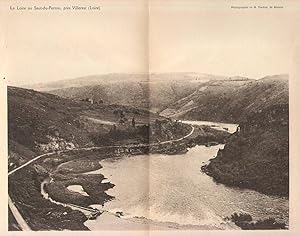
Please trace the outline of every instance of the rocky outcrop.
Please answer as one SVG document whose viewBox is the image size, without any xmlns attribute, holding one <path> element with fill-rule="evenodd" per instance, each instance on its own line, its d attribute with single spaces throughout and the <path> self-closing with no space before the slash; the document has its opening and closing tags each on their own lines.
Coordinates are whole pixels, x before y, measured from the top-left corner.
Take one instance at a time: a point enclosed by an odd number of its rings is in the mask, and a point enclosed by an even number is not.
<svg viewBox="0 0 300 236">
<path fill-rule="evenodd" d="M 78 146 L 79 145 L 74 142 L 69 142 L 63 139 L 64 138 L 49 136 L 51 135 L 46 135 L 46 139 L 47 138 L 51 141 L 45 144 L 40 143 L 36 143 L 36 149 L 41 152 L 46 152 L 64 150 L 69 150 L 78 147 Z"/>
<path fill-rule="evenodd" d="M 224 149 L 219 151 L 216 158 L 212 159 L 210 163 L 202 168 L 206 173 L 214 178 L 218 182 L 230 185 L 253 189 L 264 193 L 285 196 L 289 196 L 289 141 L 288 110 L 288 105 L 281 105 L 270 108 L 258 113 L 249 115 L 247 120 L 241 123 L 236 133 L 231 136 Z"/>
<path fill-rule="evenodd" d="M 254 230 L 279 229 L 288 229 L 288 226 L 283 222 L 278 221 L 274 218 L 270 217 L 271 218 L 261 219 L 255 221 L 250 214 L 243 212 L 239 213 L 235 213 L 230 216 L 224 219 L 229 220 L 233 222 L 242 229 L 245 230 Z"/>
</svg>

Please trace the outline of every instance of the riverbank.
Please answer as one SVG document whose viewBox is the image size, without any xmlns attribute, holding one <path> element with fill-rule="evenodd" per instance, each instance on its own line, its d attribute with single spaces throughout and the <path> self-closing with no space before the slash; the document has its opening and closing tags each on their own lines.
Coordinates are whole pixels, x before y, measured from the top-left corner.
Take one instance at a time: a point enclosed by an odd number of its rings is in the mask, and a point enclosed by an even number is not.
<svg viewBox="0 0 300 236">
<path fill-rule="evenodd" d="M 272 217 L 283 222 L 288 222 L 288 199 L 270 196 L 248 189 L 232 188 L 222 184 L 218 184 L 209 176 L 200 172 L 199 166 L 215 156 L 219 149 L 224 148 L 224 145 L 219 145 L 207 147 L 203 145 L 190 148 L 188 152 L 184 154 L 178 154 L 172 155 L 160 154 L 129 156 L 122 158 L 112 158 L 103 160 L 99 163 L 104 167 L 98 171 L 109 178 L 108 180 L 116 185 L 106 193 L 116 198 L 104 204 L 100 209 L 111 214 L 115 214 L 120 212 L 120 216 L 116 220 L 120 226 L 124 223 L 124 227 L 134 230 L 137 226 L 135 221 L 135 217 L 143 217 L 151 221 L 149 224 L 159 222 L 168 228 L 177 223 L 178 229 L 191 229 L 192 227 L 200 229 L 233 229 L 224 218 L 236 212 L 242 211 L 249 212 L 255 221 Z M 95 220 L 89 220 L 84 224 L 93 230 L 100 229 L 103 223 L 103 227 L 114 228 L 109 223 L 109 217 L 106 221 L 106 215 L 104 212 L 100 217 Z M 147 173 L 150 168 L 151 174 Z"/>
<path fill-rule="evenodd" d="M 19 170 L 10 177 L 10 184 L 11 194 L 15 201 L 22 203 L 22 208 L 27 208 L 28 215 L 24 217 L 33 220 L 33 229 L 39 230 L 45 227 L 42 222 L 46 222 L 50 215 L 51 222 L 56 222 L 55 226 L 51 224 L 44 229 L 54 227 L 57 231 L 64 228 L 74 230 L 88 230 L 82 223 L 88 219 L 89 216 L 78 210 L 71 211 L 76 213 L 73 217 L 74 226 L 72 223 L 67 228 L 63 222 L 58 223 L 59 218 L 63 215 L 68 222 L 69 211 L 63 210 L 67 208 L 62 204 L 73 204 L 85 207 L 94 204 L 104 205 L 105 202 L 113 199 L 113 196 L 106 194 L 106 191 L 114 186 L 114 185 L 106 181 L 102 174 L 88 174 L 85 172 L 90 172 L 102 168 L 98 161 L 114 157 L 121 159 L 127 156 L 155 153 L 161 153 L 177 155 L 182 154 L 182 150 L 186 150 L 200 142 L 208 144 L 209 141 L 213 141 L 214 138 L 224 136 L 225 132 L 214 130 L 207 127 L 202 128 L 190 129 L 189 133 L 182 137 L 174 140 L 179 144 L 175 145 L 170 141 L 164 141 L 156 145 L 136 147 L 134 145 L 122 148 L 95 149 L 89 148 L 82 150 L 63 152 L 55 152 L 50 156 L 45 156 L 31 165 Z M 42 182 L 43 184 L 43 189 L 53 201 L 51 203 L 47 198 L 40 199 L 38 192 L 40 193 Z M 24 197 L 15 191 L 22 182 L 23 186 L 27 186 Z M 70 191 L 70 187 L 80 187 L 83 191 Z M 21 176 L 25 174 L 26 168 L 31 174 L 22 180 Z M 43 183 L 44 179 L 52 179 L 49 183 Z M 34 211 L 43 208 L 39 214 L 35 214 Z M 60 205 L 55 205 L 55 202 L 60 202 Z M 16 182 L 15 175 L 19 176 Z M 34 202 L 29 196 L 33 196 Z M 47 205 L 43 201 L 48 200 Z M 202 139 L 207 135 L 207 139 Z"/>
<path fill-rule="evenodd" d="M 233 229 L 240 229 L 232 224 L 228 224 L 224 223 L 224 225 L 219 227 L 215 226 L 207 225 L 181 225 L 176 223 L 168 222 L 159 222 L 147 219 L 142 217 L 126 218 L 116 217 L 115 215 L 107 213 L 103 213 L 100 217 L 101 221 L 87 221 L 83 224 L 86 226 L 92 231 L 107 230 L 113 230 L 111 229 L 118 230 L 145 230 L 143 231 L 156 230 L 166 231 L 173 230 L 222 230 L 230 228 Z"/>
<path fill-rule="evenodd" d="M 288 124 L 277 123 L 273 124 L 249 123 L 242 126 L 241 130 L 232 135 L 225 146 L 224 150 L 220 150 L 215 158 L 211 160 L 209 164 L 202 167 L 202 170 L 216 181 L 231 186 L 237 186 L 243 188 L 253 189 L 260 192 L 271 195 L 277 195 L 287 197 L 289 196 L 289 145 Z"/>
<path fill-rule="evenodd" d="M 103 183 L 104 178 L 103 175 L 81 175 L 81 173 L 94 170 L 98 168 L 96 161 L 114 156 L 131 155 L 136 155 L 149 152 L 149 147 L 141 145 L 126 145 L 123 147 L 115 147 L 101 148 L 86 148 L 56 152 L 52 152 L 51 155 L 42 155 L 40 159 L 37 158 L 34 162 L 27 165 L 12 174 L 9 179 L 9 193 L 14 203 L 18 205 L 23 217 L 30 223 L 31 230 L 61 230 L 65 229 L 76 230 L 88 230 L 83 224 L 88 217 L 80 211 L 71 209 L 61 204 L 58 205 L 42 197 L 41 192 L 41 184 L 47 178 L 51 178 L 51 182 L 49 186 L 45 185 L 45 189 L 48 190 L 54 199 L 59 200 L 65 203 L 80 204 L 85 206 L 96 203 L 102 205 L 113 197 L 107 195 L 105 191 L 114 185 L 110 183 Z M 88 196 L 83 196 L 66 188 L 78 185 L 85 189 Z M 71 220 L 73 223 L 66 223 Z"/>
<path fill-rule="evenodd" d="M 88 216 L 78 210 L 70 210 L 75 213 L 72 219 L 68 218 L 69 211 L 64 210 L 71 208 L 62 206 L 52 206 L 53 202 L 48 201 L 47 211 L 41 210 L 41 214 L 37 215 L 32 214 L 32 208 L 45 208 L 36 194 L 33 199 L 39 204 L 21 200 L 23 210 L 23 205 L 32 206 L 26 209 L 37 224 L 32 228 L 39 230 L 51 216 L 54 225 L 47 226 L 58 230 L 65 229 L 64 221 L 73 220 L 66 229 L 78 230 L 110 229 L 115 227 L 108 222 L 115 222 L 121 229 L 123 224 L 126 229 L 138 229 L 150 227 L 161 230 L 174 229 L 228 229 L 222 218 L 244 207 L 239 205 L 232 208 L 232 199 L 246 199 L 254 204 L 245 210 L 252 211 L 251 207 L 255 207 L 256 201 L 263 199 L 268 205 L 275 200 L 253 192 L 240 195 L 240 190 L 228 189 L 223 186 L 218 186 L 206 175 L 199 175 L 199 166 L 215 156 L 220 148 L 224 148 L 217 143 L 224 143 L 230 136 L 227 132 L 199 125 L 191 135 L 177 143 L 189 150 L 184 153 L 175 151 L 174 155 L 170 155 L 164 150 L 172 150 L 172 144 L 161 143 L 161 150 L 156 153 L 151 149 L 145 149 L 142 153 L 128 147 L 121 150 L 92 150 L 72 151 L 65 153 L 57 153 L 52 156 L 41 159 L 35 165 L 26 167 L 36 172 L 31 178 L 35 186 L 39 185 L 40 191 L 42 181 L 46 178 L 52 178 L 51 182 L 44 188 L 52 199 L 67 204 L 74 204 L 89 207 L 102 205 L 99 209 L 105 211 L 95 220 L 88 220 Z M 126 215 L 132 211 L 122 207 L 106 211 L 112 204 L 119 203 L 131 204 L 136 208 L 141 202 L 130 202 L 143 193 L 143 189 L 151 182 L 151 189 L 157 189 L 155 199 L 162 199 L 161 206 L 177 207 L 179 205 L 185 205 L 187 209 L 180 209 L 180 213 L 189 214 L 197 209 L 195 218 L 190 216 L 178 217 L 178 215 L 169 215 L 170 209 L 165 212 L 160 208 L 152 207 L 152 215 L 156 219 L 147 219 L 147 215 L 134 214 Z M 107 172 L 107 163 L 119 163 L 137 160 L 143 161 L 129 170 L 121 166 L 114 167 L 112 171 Z M 215 199 L 207 203 L 207 196 L 224 191 L 219 200 L 227 205 L 221 204 L 217 214 L 208 206 L 215 204 Z M 269 210 L 268 216 L 277 211 L 281 212 L 285 207 L 279 198 L 278 209 Z M 172 199 L 177 196 L 182 197 L 182 194 L 171 194 L 175 191 L 188 193 L 188 199 Z M 144 196 L 148 196 L 143 204 L 147 203 L 153 197 L 146 187 Z M 128 195 L 120 196 L 118 192 L 120 188 L 129 191 Z M 33 187 L 25 183 L 31 191 L 37 191 Z M 74 191 L 68 187 L 81 187 Z M 210 187 L 205 191 L 205 187 L 208 182 Z M 61 217 L 65 217 L 62 222 L 57 222 Z M 147 175 L 149 169 L 151 165 L 151 175 Z M 261 210 L 265 211 L 264 206 L 258 210 L 262 214 Z M 173 186 L 168 190 L 165 186 Z M 29 191 L 26 196 L 33 195 Z M 166 172 L 166 176 L 162 175 L 167 170 L 171 172 Z M 206 195 L 201 197 L 203 190 Z M 154 167 L 161 168 L 156 171 Z M 225 202 L 227 197 L 230 202 Z M 201 208 L 195 209 L 196 205 Z M 196 190 L 195 194 L 190 192 Z M 257 198 L 250 198 L 257 195 Z M 120 177 L 115 178 L 115 174 Z M 208 178 L 198 178 L 202 176 Z M 214 193 L 209 194 L 210 190 Z M 172 222 L 163 222 L 167 220 Z"/>
<path fill-rule="evenodd" d="M 41 176 L 33 167 L 29 166 L 14 173 L 13 178 L 9 178 L 8 190 L 14 204 L 17 204 L 18 208 L 26 222 L 30 224 L 31 231 L 32 230 L 89 230 L 83 223 L 88 219 L 85 215 L 79 211 L 74 211 L 70 208 L 55 204 L 46 199 L 43 198 L 40 191 L 42 181 L 46 176 Z"/>
<path fill-rule="evenodd" d="M 79 204 L 86 206 L 92 203 L 102 204 L 112 198 L 105 193 L 107 189 L 114 186 L 109 183 L 103 183 L 104 176 L 100 174 L 96 175 L 83 175 L 84 172 L 102 168 L 98 160 L 111 157 L 113 153 L 108 153 L 103 156 L 103 149 L 98 150 L 72 151 L 64 153 L 55 153 L 50 156 L 46 156 L 23 168 L 12 174 L 9 179 L 9 193 L 13 201 L 18 207 L 24 219 L 29 222 L 31 230 L 89 230 L 83 223 L 90 217 L 78 208 L 67 207 L 63 203 L 70 204 Z M 83 185 L 88 193 L 90 193 L 89 197 L 68 190 L 67 187 L 76 185 L 77 184 Z M 43 197 L 42 190 L 47 190 L 48 187 L 54 199 L 62 201 L 63 204 L 56 204 L 55 201 L 51 201 L 47 198 Z M 46 179 L 51 179 L 49 186 L 43 184 Z"/>
</svg>

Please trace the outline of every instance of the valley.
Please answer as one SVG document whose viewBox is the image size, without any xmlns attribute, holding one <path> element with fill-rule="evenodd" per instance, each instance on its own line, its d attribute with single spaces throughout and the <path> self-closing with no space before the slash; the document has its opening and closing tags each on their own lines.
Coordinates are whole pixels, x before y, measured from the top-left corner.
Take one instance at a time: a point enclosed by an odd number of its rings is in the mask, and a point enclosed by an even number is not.
<svg viewBox="0 0 300 236">
<path fill-rule="evenodd" d="M 142 228 L 146 223 L 155 228 L 170 228 L 231 229 L 237 227 L 224 219 L 240 209 L 249 212 L 257 220 L 273 217 L 288 226 L 288 219 L 289 172 L 288 107 L 288 77 L 284 75 L 269 76 L 258 80 L 239 77 L 225 77 L 191 73 L 168 74 L 133 75 L 113 74 L 62 81 L 47 85 L 34 85 L 37 90 L 12 87 L 8 87 L 9 153 L 9 196 L 32 230 L 88 230 L 106 228 L 100 221 L 113 216 L 121 220 L 129 217 L 132 224 Z M 182 191 L 191 192 L 191 198 L 199 196 L 206 197 L 213 191 L 224 191 L 225 205 L 220 204 L 224 209 L 210 209 L 208 201 L 202 201 L 202 207 L 211 213 L 209 217 L 202 210 L 179 213 L 170 205 L 174 196 L 169 194 L 173 191 Z M 160 187 L 162 183 L 172 186 L 173 181 L 178 181 L 172 189 L 150 192 L 150 203 L 145 202 L 143 191 L 147 191 L 153 173 L 154 182 Z M 236 199 L 250 193 L 253 198 L 249 199 L 254 205 L 230 205 Z M 159 214 L 159 208 L 164 214 L 169 215 L 169 221 L 161 223 L 164 216 L 150 216 L 145 208 L 147 204 Z M 184 165 L 193 166 L 190 173 L 186 172 L 177 180 L 176 174 Z M 96 209 L 98 217 L 82 211 L 80 207 Z M 120 175 L 130 173 L 136 169 L 135 178 L 120 179 Z M 126 181 L 133 190 L 140 191 L 130 198 Z M 180 195 L 173 203 L 192 201 Z M 20 228 L 12 217 L 10 227 L 16 230 Z M 254 203 L 264 198 L 263 204 L 256 208 Z M 192 182 L 195 191 L 186 186 L 186 182 Z M 170 169 L 165 176 L 160 166 Z M 117 199 L 123 199 L 120 206 L 114 206 Z M 262 212 L 265 206 L 271 208 L 266 214 Z M 271 202 L 277 203 L 279 207 L 273 207 Z M 135 218 L 148 220 L 142 223 Z M 141 210 L 133 209 L 133 206 L 139 206 Z M 198 176 L 202 169 L 202 176 Z"/>
</svg>

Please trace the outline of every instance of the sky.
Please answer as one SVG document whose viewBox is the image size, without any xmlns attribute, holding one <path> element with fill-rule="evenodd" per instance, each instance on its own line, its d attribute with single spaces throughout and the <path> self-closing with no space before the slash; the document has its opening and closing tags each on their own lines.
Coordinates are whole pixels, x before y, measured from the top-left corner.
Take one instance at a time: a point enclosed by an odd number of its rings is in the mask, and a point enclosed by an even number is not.
<svg viewBox="0 0 300 236">
<path fill-rule="evenodd" d="M 122 0 L 111 0 L 109 1 L 95 1 L 89 5 L 87 1 L 81 1 L 81 6 L 101 6 L 101 11 L 84 11 L 58 12 L 52 11 L 18 12 L 6 11 L 4 30 L 6 71 L 6 76 L 11 84 L 20 84 L 46 82 L 88 75 L 120 72 L 124 73 L 131 72 L 139 73 L 148 71 L 148 61 L 144 60 L 148 58 L 148 8 L 144 1 Z M 38 6 L 48 5 L 42 1 Z M 56 7 L 55 1 L 48 2 Z M 74 5 L 72 4 L 59 4 L 63 5 Z M 72 1 L 64 1 L 67 3 Z"/>
<path fill-rule="evenodd" d="M 150 70 L 162 72 L 191 71 L 230 76 L 235 75 L 243 76 L 251 78 L 260 78 L 266 75 L 273 74 L 289 73 L 295 40 L 299 37 L 299 4 L 297 10 L 295 7 L 284 5 L 284 9 L 247 9 L 231 9 L 230 6 L 250 6 L 253 4 L 236 4 L 244 1 L 229 1 L 225 4 L 220 4 L 220 1 L 211 1 L 209 4 L 204 1 L 188 1 L 189 3 L 181 1 L 172 1 L 172 4 L 163 3 L 162 1 L 156 1 L 151 10 L 150 33 L 150 49 L 152 58 L 151 63 Z M 262 1 L 251 1 L 254 2 L 264 2 Z M 260 4 L 268 6 L 270 4 Z"/>
<path fill-rule="evenodd" d="M 89 5 L 87 1 L 80 1 L 86 5 L 101 6 L 101 11 L 72 11 L 68 12 L 50 11 L 38 11 L 32 12 L 8 11 L 9 5 L 2 4 L 1 8 L 3 19 L 1 29 L 1 45 L 4 49 L 3 64 L 5 75 L 11 85 L 47 82 L 89 75 L 111 73 L 135 73 L 194 72 L 230 76 L 238 75 L 253 78 L 259 78 L 267 75 L 289 73 L 292 62 L 293 49 L 294 43 L 299 37 L 299 10 L 287 5 L 282 9 L 239 9 L 231 9 L 232 1 L 188 1 L 154 0 L 149 3 L 141 0 L 112 0 L 108 1 L 95 1 Z M 58 5 L 55 1 L 51 1 L 51 5 Z M 39 6 L 46 5 L 44 0 Z M 29 1 L 25 1 L 27 5 L 32 5 Z"/>
</svg>

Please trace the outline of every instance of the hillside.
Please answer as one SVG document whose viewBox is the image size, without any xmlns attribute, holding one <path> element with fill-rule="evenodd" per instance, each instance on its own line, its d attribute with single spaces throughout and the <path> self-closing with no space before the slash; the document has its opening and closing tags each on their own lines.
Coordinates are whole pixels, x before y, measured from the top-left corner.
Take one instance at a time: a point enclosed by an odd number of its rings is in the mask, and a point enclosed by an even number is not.
<svg viewBox="0 0 300 236">
<path fill-rule="evenodd" d="M 152 75 L 157 79 L 153 82 L 142 82 L 137 79 L 120 83 L 115 81 L 111 81 L 100 85 L 69 88 L 51 91 L 64 97 L 72 98 L 73 101 L 49 94 L 38 93 L 34 91 L 14 88 L 9 88 L 9 114 L 15 119 L 9 125 L 10 150 L 19 149 L 28 156 L 32 156 L 38 149 L 35 147 L 45 148 L 43 144 L 51 143 L 55 146 L 58 141 L 67 145 L 89 145 L 113 142 L 120 142 L 114 137 L 109 136 L 112 124 L 117 123 L 116 110 L 124 109 L 129 119 L 135 115 L 138 123 L 148 123 L 150 119 L 155 120 L 155 115 L 143 110 L 111 104 L 124 104 L 145 108 L 149 106 L 154 110 L 162 110 L 161 115 L 179 119 L 216 121 L 241 124 L 241 133 L 233 135 L 228 142 L 224 151 L 220 152 L 207 168 L 208 173 L 220 182 L 254 189 L 272 194 L 288 195 L 288 101 L 288 75 L 282 75 L 268 76 L 258 80 L 253 80 L 240 77 L 223 78 L 219 77 L 205 81 L 203 76 L 201 82 L 196 82 L 194 73 L 186 83 L 178 79 L 188 75 L 184 74 L 179 75 L 175 73 L 171 78 L 171 74 L 165 75 L 158 74 Z M 147 128 L 115 132 L 118 137 L 122 137 L 129 142 L 147 142 Z M 104 102 L 91 105 L 85 101 L 80 101 L 90 97 L 96 102 L 101 98 Z M 137 140 L 129 138 L 128 135 L 139 137 Z M 113 122 L 110 124 L 102 124 L 106 121 Z M 33 133 L 32 137 L 28 137 L 27 133 Z M 243 132 L 246 126 L 248 131 Z M 150 103 L 148 98 L 150 90 Z"/>
<path fill-rule="evenodd" d="M 208 165 L 204 167 L 204 171 L 211 176 L 217 181 L 223 183 L 244 188 L 250 188 L 268 194 L 272 194 L 285 196 L 289 196 L 289 133 L 288 110 L 288 104 L 272 106 L 260 113 L 255 113 L 248 117 L 248 119 L 240 124 L 240 130 L 233 134 L 225 146 L 224 150 L 220 150 L 217 155 Z"/>
<path fill-rule="evenodd" d="M 91 86 L 102 84 L 107 82 L 126 81 L 132 81 L 130 82 L 139 81 L 148 81 L 148 75 L 146 74 L 129 74 L 115 73 L 111 73 L 113 74 L 93 75 L 85 76 L 76 78 L 61 80 L 56 81 L 47 83 L 41 83 L 22 86 L 25 88 L 32 89 L 40 91 L 47 91 L 66 88 L 72 87 L 76 87 Z"/>
<path fill-rule="evenodd" d="M 187 72 L 177 72 L 175 73 L 155 73 L 145 74 L 141 73 L 137 74 L 119 73 L 115 73 L 94 75 L 85 76 L 76 78 L 60 80 L 52 82 L 44 83 L 32 84 L 28 84 L 21 87 L 42 91 L 48 91 L 66 88 L 75 87 L 93 86 L 113 82 L 127 81 L 132 82 L 167 81 L 185 81 L 204 82 L 212 80 L 228 79 L 224 76 L 205 74 L 201 73 Z"/>
<path fill-rule="evenodd" d="M 240 99 L 236 101 L 245 103 L 237 104 L 232 102 L 226 104 L 231 108 L 225 107 L 221 112 L 226 108 L 227 114 L 232 114 L 229 119 L 235 119 L 240 125 L 238 130 L 230 138 L 225 146 L 224 150 L 220 150 L 215 158 L 206 166 L 202 168 L 207 174 L 213 177 L 216 181 L 230 185 L 254 189 L 264 193 L 285 196 L 289 196 L 289 115 L 288 92 L 288 81 L 286 76 L 273 76 L 264 78 L 255 82 L 250 83 L 240 89 L 242 90 L 234 93 L 233 98 Z M 237 108 L 240 115 L 231 109 Z M 241 105 L 245 106 L 243 109 Z"/>
<path fill-rule="evenodd" d="M 204 83 L 193 93 L 170 105 L 168 108 L 161 112 L 162 115 L 188 120 L 203 120 L 229 122 L 237 123 L 245 118 L 249 114 L 260 111 L 277 104 L 288 104 L 288 75 L 278 75 L 276 76 L 271 76 L 256 80 L 217 80 Z"/>
<path fill-rule="evenodd" d="M 115 185 L 109 183 L 103 183 L 104 176 L 100 174 L 84 174 L 88 172 L 100 169 L 99 160 L 112 157 L 132 154 L 132 150 L 124 147 L 123 153 L 117 148 L 78 150 L 73 148 L 82 147 L 90 147 L 112 145 L 140 144 L 181 138 L 191 132 L 191 126 L 180 123 L 176 123 L 145 110 L 125 106 L 94 103 L 87 101 L 76 101 L 45 93 L 13 87 L 8 87 L 8 150 L 9 154 L 8 161 L 9 172 L 43 153 L 53 153 L 43 157 L 11 174 L 8 179 L 8 192 L 14 204 L 19 210 L 22 216 L 27 222 L 32 230 L 89 230 L 84 224 L 89 216 L 78 210 L 51 202 L 40 191 L 48 191 L 53 199 L 83 206 L 94 204 L 102 205 L 113 197 L 104 192 Z M 89 197 L 67 190 L 68 185 L 82 185 Z M 142 148 L 134 154 L 147 153 L 148 148 Z M 14 218 L 10 217 L 10 228 L 14 227 L 15 222 Z M 51 183 L 44 185 L 46 181 L 51 179 Z M 63 150 L 69 150 L 69 152 L 59 152 Z"/>
<path fill-rule="evenodd" d="M 25 161 L 38 153 L 50 150 L 56 150 L 81 146 L 93 146 L 93 134 L 99 135 L 108 133 L 114 124 L 119 124 L 119 112 L 125 113 L 124 118 L 128 119 L 128 123 L 134 116 L 137 125 L 148 124 L 152 121 L 160 117 L 147 111 L 118 105 L 92 104 L 86 101 L 74 101 L 62 98 L 55 95 L 14 87 L 8 87 L 8 126 L 9 148 L 10 160 L 15 163 Z"/>
<path fill-rule="evenodd" d="M 70 98 L 76 100 L 81 100 L 90 98 L 96 101 L 100 101 L 106 104 L 112 104 L 127 105 L 138 108 L 149 109 L 164 116 L 188 120 L 204 120 L 230 122 L 235 122 L 244 118 L 249 113 L 260 110 L 260 106 L 263 108 L 272 105 L 272 103 L 284 103 L 287 99 L 287 75 L 283 75 L 271 76 L 257 80 L 236 76 L 230 77 L 193 73 L 153 73 L 148 76 L 144 74 L 111 74 L 90 76 L 31 86 L 41 91 L 46 90 L 50 93 L 66 98 Z"/>
<path fill-rule="evenodd" d="M 112 104 L 127 105 L 139 108 L 150 109 L 155 112 L 159 112 L 165 109 L 171 104 L 187 96 L 196 91 L 201 84 L 210 80 L 225 79 L 231 79 L 226 77 L 205 74 L 193 73 L 153 73 L 149 75 L 143 74 L 110 74 L 89 76 L 43 84 L 38 84 L 29 86 L 25 86 L 40 91 L 47 91 L 52 94 L 58 95 L 65 98 L 69 98 L 77 100 L 91 98 L 97 101 L 101 101 L 107 104 Z"/>
</svg>

